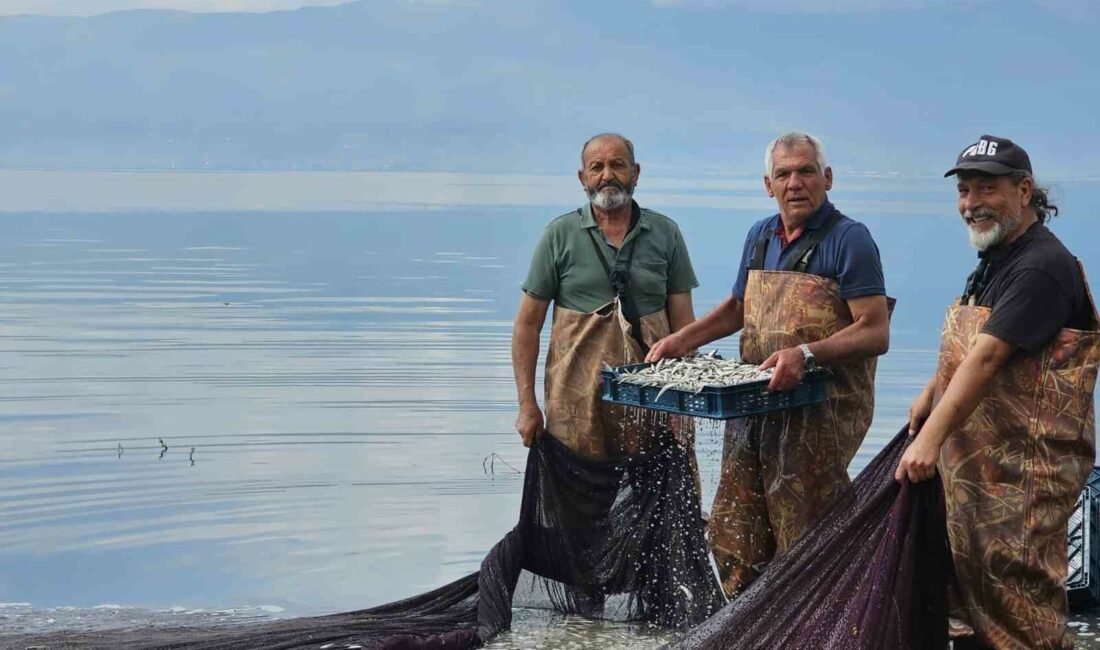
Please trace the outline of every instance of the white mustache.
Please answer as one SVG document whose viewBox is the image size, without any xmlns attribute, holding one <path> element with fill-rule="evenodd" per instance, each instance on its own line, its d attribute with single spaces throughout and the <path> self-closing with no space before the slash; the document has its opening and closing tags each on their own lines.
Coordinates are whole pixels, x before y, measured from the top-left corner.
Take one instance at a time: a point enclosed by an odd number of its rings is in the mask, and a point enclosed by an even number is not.
<svg viewBox="0 0 1100 650">
<path fill-rule="evenodd" d="M 990 219 L 995 220 L 999 217 L 999 213 L 990 208 L 980 208 L 976 210 L 966 210 L 963 214 L 964 220 L 971 221 L 979 219 Z"/>
</svg>

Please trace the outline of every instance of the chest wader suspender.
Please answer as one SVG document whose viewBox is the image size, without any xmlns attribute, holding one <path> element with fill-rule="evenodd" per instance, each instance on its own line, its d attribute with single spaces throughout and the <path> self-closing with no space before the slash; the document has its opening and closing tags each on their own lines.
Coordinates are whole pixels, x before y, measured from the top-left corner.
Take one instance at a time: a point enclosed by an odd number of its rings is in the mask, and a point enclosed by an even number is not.
<svg viewBox="0 0 1100 650">
<path fill-rule="evenodd" d="M 590 238 L 596 255 L 608 276 L 615 295 L 619 300 L 624 316 L 631 327 L 631 335 L 641 348 L 643 357 L 648 353 L 650 348 L 643 339 L 641 332 L 639 312 L 631 291 L 630 268 L 634 251 L 635 243 L 631 243 L 625 260 L 616 259 L 614 271 L 609 265 L 593 230 L 589 229 Z"/>
<path fill-rule="evenodd" d="M 839 211 L 835 211 L 815 230 L 808 230 L 797 240 L 793 243 L 791 251 L 783 258 L 777 270 L 805 273 L 811 258 L 817 247 L 839 221 L 842 216 Z M 748 270 L 763 270 L 766 252 L 772 233 L 765 227 L 755 245 L 754 255 Z"/>
<path fill-rule="evenodd" d="M 976 305 L 994 275 L 1001 260 L 1000 256 L 994 255 L 987 251 L 978 252 L 979 263 L 976 269 L 968 276 L 964 292 L 960 300 L 961 305 Z"/>
</svg>

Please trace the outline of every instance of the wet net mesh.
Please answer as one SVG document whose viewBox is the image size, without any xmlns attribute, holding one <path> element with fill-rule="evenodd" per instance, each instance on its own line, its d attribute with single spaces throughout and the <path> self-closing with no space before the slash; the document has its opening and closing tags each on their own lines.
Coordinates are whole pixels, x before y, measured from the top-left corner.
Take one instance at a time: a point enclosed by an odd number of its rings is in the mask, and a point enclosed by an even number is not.
<svg viewBox="0 0 1100 650">
<path fill-rule="evenodd" d="M 727 649 L 826 648 L 839 650 L 942 649 L 947 645 L 946 591 L 952 571 L 940 481 L 898 485 L 892 476 L 908 439 L 904 430 L 882 450 L 814 526 L 738 598 L 726 607 L 710 564 L 700 516 L 699 496 L 687 450 L 668 439 L 626 463 L 583 460 L 547 435 L 528 455 L 520 522 L 490 552 L 477 572 L 428 593 L 373 609 L 231 629 L 152 629 L 14 639 L 6 647 L 91 648 L 181 648 L 215 650 L 314 648 L 455 649 L 477 647 L 511 625 L 513 606 L 545 608 L 595 618 L 643 621 L 675 629 L 696 626 L 670 647 Z"/>
<path fill-rule="evenodd" d="M 940 480 L 898 484 L 892 477 L 907 443 L 907 426 L 866 467 L 827 513 L 783 556 L 772 562 L 760 578 L 725 608 L 670 647 L 677 649 L 791 649 L 878 650 L 883 649 L 942 650 L 947 647 L 947 589 L 953 572 L 946 527 L 945 503 Z"/>
<path fill-rule="evenodd" d="M 151 629 L 58 635 L 22 640 L 52 648 L 180 648 L 214 650 L 364 647 L 371 649 L 439 648 L 454 649 L 478 647 L 511 624 L 513 606 L 547 608 L 564 613 L 620 621 L 643 621 L 664 627 L 686 629 L 716 613 L 725 603 L 709 560 L 695 474 L 688 450 L 676 443 L 667 430 L 645 452 L 625 461 L 598 461 L 577 456 L 552 437 L 544 436 L 528 453 L 519 523 L 488 553 L 479 571 L 425 594 L 371 609 L 319 617 L 303 618 L 233 629 Z"/>
</svg>

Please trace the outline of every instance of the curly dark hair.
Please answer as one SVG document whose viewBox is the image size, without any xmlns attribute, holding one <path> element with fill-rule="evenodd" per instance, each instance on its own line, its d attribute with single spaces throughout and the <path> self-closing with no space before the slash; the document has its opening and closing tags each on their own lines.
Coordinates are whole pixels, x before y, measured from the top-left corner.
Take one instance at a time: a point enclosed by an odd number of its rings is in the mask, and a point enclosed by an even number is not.
<svg viewBox="0 0 1100 650">
<path fill-rule="evenodd" d="M 1034 178 L 1032 174 L 1023 170 L 1019 170 L 1012 173 L 1011 177 L 1013 181 L 1017 185 L 1025 179 L 1030 178 L 1032 181 L 1033 187 L 1031 199 L 1029 205 L 1035 212 L 1040 222 L 1044 223 L 1053 216 L 1057 216 L 1059 212 L 1058 207 L 1050 201 L 1050 187 L 1041 187 Z"/>
</svg>

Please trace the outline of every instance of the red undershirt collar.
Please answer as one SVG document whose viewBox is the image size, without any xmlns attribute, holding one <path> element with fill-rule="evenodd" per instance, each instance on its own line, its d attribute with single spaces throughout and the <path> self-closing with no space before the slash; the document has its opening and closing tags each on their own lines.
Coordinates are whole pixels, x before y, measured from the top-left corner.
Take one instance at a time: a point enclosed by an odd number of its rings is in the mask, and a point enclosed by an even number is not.
<svg viewBox="0 0 1100 650">
<path fill-rule="evenodd" d="M 781 250 L 785 250 L 789 245 L 800 238 L 805 231 L 805 225 L 798 229 L 793 236 L 788 239 L 781 216 L 778 220 L 778 224 L 776 230 L 781 246 Z"/>
</svg>

